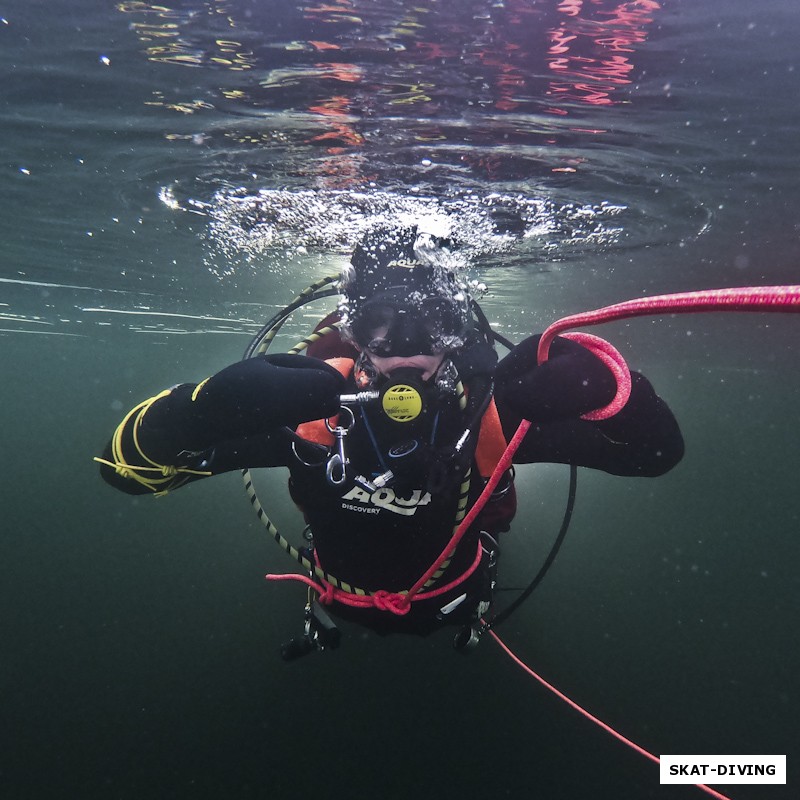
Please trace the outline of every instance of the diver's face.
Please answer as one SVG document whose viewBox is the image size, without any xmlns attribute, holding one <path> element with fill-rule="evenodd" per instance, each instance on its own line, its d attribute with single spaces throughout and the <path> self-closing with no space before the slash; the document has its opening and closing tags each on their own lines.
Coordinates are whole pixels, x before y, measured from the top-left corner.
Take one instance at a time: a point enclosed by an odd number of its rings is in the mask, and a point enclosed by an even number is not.
<svg viewBox="0 0 800 800">
<path fill-rule="evenodd" d="M 438 296 L 409 299 L 406 289 L 399 288 L 365 302 L 353 322 L 354 339 L 366 353 L 377 372 L 385 376 L 400 368 L 412 368 L 420 371 L 425 382 L 433 377 L 442 365 L 446 352 L 451 351 L 458 337 L 450 332 L 459 330 L 463 325 L 460 312 L 452 303 Z"/>
<path fill-rule="evenodd" d="M 413 368 L 421 371 L 423 380 L 427 381 L 434 376 L 442 364 L 445 356 L 444 352 L 423 354 L 419 353 L 415 354 L 411 348 L 413 341 L 418 341 L 419 345 L 427 344 L 428 335 L 418 337 L 413 336 L 404 340 L 405 346 L 409 348 L 401 355 L 379 355 L 369 346 L 363 348 L 376 371 L 383 376 L 387 376 L 393 371 L 400 368 Z M 390 324 L 379 324 L 374 327 L 369 328 L 369 343 L 375 342 L 378 350 L 385 347 L 387 342 L 392 342 Z"/>
<path fill-rule="evenodd" d="M 417 369 L 422 372 L 422 379 L 426 381 L 435 375 L 444 360 L 445 354 L 401 356 L 381 357 L 376 355 L 368 349 L 366 351 L 373 366 L 379 374 L 386 376 L 395 370 L 404 367 Z"/>
<path fill-rule="evenodd" d="M 409 296 L 406 289 L 399 287 L 363 302 L 353 315 L 351 325 L 353 339 L 363 348 L 379 358 L 386 359 L 397 357 L 410 358 L 420 355 L 438 355 L 461 344 L 459 333 L 465 326 L 462 310 L 447 299 L 437 296 L 420 297 L 415 294 Z"/>
</svg>

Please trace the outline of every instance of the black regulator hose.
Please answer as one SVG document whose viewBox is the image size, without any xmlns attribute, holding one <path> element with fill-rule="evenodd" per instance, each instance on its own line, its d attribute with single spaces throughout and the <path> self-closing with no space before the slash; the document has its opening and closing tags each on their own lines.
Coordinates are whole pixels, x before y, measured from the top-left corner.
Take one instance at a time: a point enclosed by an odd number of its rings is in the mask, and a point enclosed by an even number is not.
<svg viewBox="0 0 800 800">
<path fill-rule="evenodd" d="M 515 610 L 520 607 L 539 585 L 552 565 L 563 543 L 569 527 L 575 504 L 577 481 L 577 469 L 576 465 L 570 465 L 570 479 L 568 499 L 561 527 L 547 557 L 536 575 L 531 582 L 519 596 L 507 607 L 493 617 L 486 625 L 483 630 L 494 628 L 508 619 Z"/>
<path fill-rule="evenodd" d="M 253 357 L 256 353 L 258 348 L 264 339 L 273 329 L 281 326 L 292 313 L 302 306 L 319 299 L 340 295 L 340 290 L 333 288 L 302 295 L 275 315 L 264 324 L 252 339 L 244 353 L 243 360 Z"/>
</svg>

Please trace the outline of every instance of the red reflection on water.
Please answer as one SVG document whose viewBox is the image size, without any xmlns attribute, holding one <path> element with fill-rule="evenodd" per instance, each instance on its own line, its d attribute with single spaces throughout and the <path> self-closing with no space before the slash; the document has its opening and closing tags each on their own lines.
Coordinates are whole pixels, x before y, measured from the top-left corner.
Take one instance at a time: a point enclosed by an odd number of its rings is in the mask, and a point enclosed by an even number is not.
<svg viewBox="0 0 800 800">
<path fill-rule="evenodd" d="M 364 0 L 330 0 L 302 7 L 302 13 L 311 24 L 307 39 L 292 43 L 293 49 L 326 60 L 308 71 L 307 87 L 312 89 L 304 107 L 318 117 L 319 124 L 305 141 L 320 148 L 320 155 L 306 166 L 325 183 L 341 186 L 361 178 L 360 171 L 368 167 L 362 125 L 366 116 L 408 116 L 412 121 L 404 133 L 418 142 L 438 142 L 453 134 L 446 126 L 440 130 L 435 117 L 458 109 L 458 102 L 507 114 L 547 113 L 567 117 L 577 104 L 603 107 L 628 101 L 621 89 L 632 82 L 636 47 L 645 42 L 661 0 L 507 0 L 490 13 L 475 14 L 471 3 L 462 13 L 444 12 L 431 0 L 376 9 Z M 534 162 L 530 153 L 518 164 L 511 149 L 498 153 L 468 153 L 460 156 L 462 161 L 499 180 L 514 176 L 522 166 L 572 174 L 581 164 L 561 158 L 557 165 Z M 337 60 L 355 53 L 369 54 L 355 64 Z M 593 127 L 593 135 L 605 132 Z"/>
<path fill-rule="evenodd" d="M 478 50 L 477 54 L 481 64 L 489 69 L 487 73 L 495 93 L 493 105 L 497 110 L 508 112 L 527 106 L 536 95 L 530 64 L 531 53 L 536 51 L 538 42 L 535 34 L 541 29 L 540 21 L 543 11 L 526 0 L 507 0 L 502 12 L 484 32 L 490 44 Z"/>
<path fill-rule="evenodd" d="M 627 2 L 609 2 L 605 0 L 562 0 L 556 10 L 563 16 L 558 25 L 547 32 L 550 42 L 547 60 L 548 68 L 559 77 L 550 81 L 548 92 L 554 99 L 572 101 L 594 105 L 609 105 L 623 101 L 613 99 L 612 94 L 618 87 L 631 83 L 630 74 L 634 67 L 629 55 L 635 51 L 635 46 L 646 40 L 648 27 L 653 21 L 653 13 L 662 8 L 657 0 L 631 0 Z"/>
<path fill-rule="evenodd" d="M 344 146 L 358 147 L 363 144 L 363 137 L 354 129 L 349 120 L 350 108 L 349 97 L 338 95 L 326 99 L 320 103 L 309 106 L 308 111 L 327 117 L 328 130 L 313 137 L 308 141 L 319 143 L 326 143 L 329 147 L 340 148 Z"/>
</svg>

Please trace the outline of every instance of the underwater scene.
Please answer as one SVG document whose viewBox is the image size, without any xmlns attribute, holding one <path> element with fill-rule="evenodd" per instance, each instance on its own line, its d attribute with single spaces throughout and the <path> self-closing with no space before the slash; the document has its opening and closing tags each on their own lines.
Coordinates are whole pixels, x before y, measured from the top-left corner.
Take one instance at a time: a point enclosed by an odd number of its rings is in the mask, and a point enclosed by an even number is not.
<svg viewBox="0 0 800 800">
<path fill-rule="evenodd" d="M 471 652 L 454 650 L 452 626 L 424 636 L 380 635 L 348 618 L 337 620 L 341 643 L 287 662 L 280 648 L 304 632 L 305 587 L 264 577 L 304 570 L 271 540 L 235 470 L 158 498 L 117 493 L 104 483 L 95 462 L 127 411 L 170 386 L 198 382 L 241 360 L 255 337 L 307 287 L 343 271 L 361 238 L 380 228 L 425 224 L 446 230 L 459 280 L 475 294 L 493 332 L 514 344 L 566 317 L 645 298 L 714 289 L 795 286 L 776 306 L 683 309 L 669 306 L 579 329 L 603 337 L 652 383 L 681 426 L 686 455 L 660 477 L 624 477 L 581 467 L 568 530 L 545 577 L 496 633 L 512 653 L 576 703 L 651 754 L 774 754 L 787 756 L 786 784 L 707 783 L 729 800 L 789 800 L 800 782 L 800 504 L 798 451 L 800 228 L 800 7 L 792 0 L 264 0 L 0 1 L 0 90 L 2 455 L 0 796 L 8 800 L 242 800 L 344 796 L 566 800 L 697 800 L 709 794 L 694 785 L 660 785 L 658 766 L 585 717 L 517 666 L 487 633 Z M 539 463 L 516 466 L 517 514 L 501 543 L 496 608 L 512 604 L 547 561 L 570 503 L 571 474 L 565 463 Z M 287 490 L 288 469 L 252 469 L 260 504 L 285 538 L 300 548 L 305 524 Z M 271 352 L 285 353 L 337 307 L 336 292 L 301 307 L 279 329 Z"/>
</svg>

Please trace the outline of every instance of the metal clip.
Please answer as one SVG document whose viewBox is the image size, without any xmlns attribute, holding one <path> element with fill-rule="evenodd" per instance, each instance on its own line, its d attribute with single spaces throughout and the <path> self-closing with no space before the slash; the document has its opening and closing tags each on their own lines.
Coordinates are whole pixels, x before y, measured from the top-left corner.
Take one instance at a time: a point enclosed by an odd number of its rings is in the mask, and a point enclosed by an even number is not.
<svg viewBox="0 0 800 800">
<path fill-rule="evenodd" d="M 340 424 L 332 426 L 329 420 L 325 419 L 325 425 L 328 431 L 336 437 L 336 451 L 330 454 L 326 467 L 326 478 L 331 485 L 338 486 L 346 481 L 346 468 L 349 463 L 344 444 L 345 438 L 355 423 L 354 413 L 347 407 L 343 406 L 340 410 L 340 421 L 342 412 L 346 412 L 351 416 L 346 428 Z"/>
</svg>

